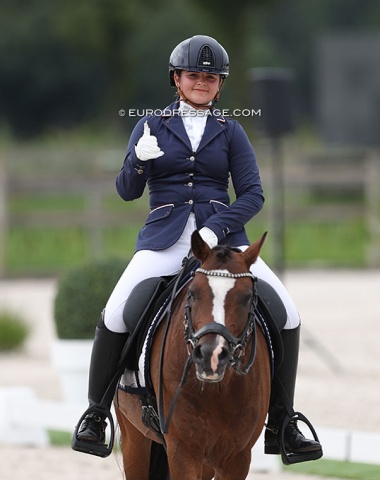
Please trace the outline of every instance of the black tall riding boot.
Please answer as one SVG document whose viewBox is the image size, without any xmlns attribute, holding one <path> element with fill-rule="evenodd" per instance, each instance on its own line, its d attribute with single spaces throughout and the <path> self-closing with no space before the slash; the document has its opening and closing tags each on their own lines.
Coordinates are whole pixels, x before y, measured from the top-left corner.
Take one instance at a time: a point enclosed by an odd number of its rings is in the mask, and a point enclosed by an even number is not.
<svg viewBox="0 0 380 480">
<path fill-rule="evenodd" d="M 283 342 L 284 352 L 283 361 L 280 367 L 276 371 L 273 379 L 268 418 L 265 434 L 265 453 L 270 454 L 282 454 L 282 459 L 285 464 L 301 462 L 311 460 L 316 460 L 322 456 L 322 449 L 314 430 L 308 420 L 301 414 L 295 414 L 293 409 L 298 360 L 300 337 L 300 326 L 290 330 L 283 330 L 281 334 Z M 314 434 L 315 439 L 306 439 L 297 427 L 297 419 L 301 420 L 307 424 Z"/>
<path fill-rule="evenodd" d="M 119 378 L 116 374 L 119 366 L 119 362 L 123 348 L 128 337 L 129 333 L 115 333 L 107 329 L 103 322 L 103 314 L 96 328 L 95 336 L 92 351 L 89 375 L 89 384 L 88 393 L 89 407 L 80 420 L 73 437 L 72 448 L 75 450 L 100 456 L 109 456 L 110 450 L 105 444 L 105 431 L 107 424 L 105 420 L 108 418 L 112 423 L 112 418 L 110 412 L 111 405 Z"/>
</svg>

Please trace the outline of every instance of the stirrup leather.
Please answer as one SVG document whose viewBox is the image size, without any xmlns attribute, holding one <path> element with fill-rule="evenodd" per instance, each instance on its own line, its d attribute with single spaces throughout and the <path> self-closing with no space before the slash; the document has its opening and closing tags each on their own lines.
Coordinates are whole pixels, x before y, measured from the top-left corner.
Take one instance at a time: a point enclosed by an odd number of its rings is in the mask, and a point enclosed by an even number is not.
<svg viewBox="0 0 380 480">
<path fill-rule="evenodd" d="M 103 458 L 108 457 L 111 453 L 113 449 L 115 434 L 115 428 L 113 419 L 112 415 L 110 411 L 97 405 L 91 405 L 84 413 L 79 420 L 74 432 L 71 445 L 73 450 L 98 456 Z M 78 432 L 81 425 L 86 416 L 90 414 L 94 414 L 108 418 L 110 429 L 110 437 L 108 443 L 102 444 L 95 443 L 82 441 L 78 439 Z"/>
</svg>

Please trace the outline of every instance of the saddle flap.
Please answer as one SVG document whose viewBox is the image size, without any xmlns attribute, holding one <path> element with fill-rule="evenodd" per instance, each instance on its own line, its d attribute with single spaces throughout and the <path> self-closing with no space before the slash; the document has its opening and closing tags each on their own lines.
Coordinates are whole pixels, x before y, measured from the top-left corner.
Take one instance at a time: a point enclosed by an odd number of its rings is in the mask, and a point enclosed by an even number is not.
<svg viewBox="0 0 380 480">
<path fill-rule="evenodd" d="M 270 316 L 269 320 L 280 331 L 284 328 L 287 320 L 287 313 L 284 305 L 281 299 L 273 287 L 268 283 L 261 279 L 258 279 L 257 283 L 257 287 L 259 298 L 259 305 L 264 309 L 265 317 Z"/>
<path fill-rule="evenodd" d="M 129 333 L 130 332 L 134 332 L 136 325 L 140 319 L 149 308 L 153 300 L 155 300 L 158 294 L 163 291 L 167 284 L 166 280 L 162 277 L 150 277 L 140 282 L 134 287 L 127 300 L 124 306 L 123 313 L 123 319 Z"/>
<path fill-rule="evenodd" d="M 130 334 L 123 352 L 122 359 L 129 370 L 138 370 L 138 358 L 144 342 L 147 331 L 150 325 L 149 321 L 157 299 L 167 287 L 167 282 L 165 278 L 161 277 L 152 277 L 142 281 L 135 286 L 128 298 L 123 309 L 123 319 L 128 331 Z"/>
</svg>

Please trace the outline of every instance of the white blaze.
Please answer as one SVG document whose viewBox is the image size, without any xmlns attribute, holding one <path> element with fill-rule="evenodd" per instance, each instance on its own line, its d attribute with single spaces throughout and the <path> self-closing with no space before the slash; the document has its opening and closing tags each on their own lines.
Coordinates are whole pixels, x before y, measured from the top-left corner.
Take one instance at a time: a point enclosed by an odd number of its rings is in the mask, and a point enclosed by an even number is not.
<svg viewBox="0 0 380 480">
<path fill-rule="evenodd" d="M 222 277 L 212 276 L 208 277 L 209 284 L 213 293 L 213 304 L 212 311 L 213 317 L 215 322 L 225 325 L 225 301 L 227 294 L 234 286 L 236 280 L 233 278 Z"/>
<path fill-rule="evenodd" d="M 213 301 L 212 314 L 215 322 L 225 325 L 225 301 L 227 294 L 233 287 L 235 283 L 235 279 L 225 277 L 209 276 L 208 279 L 210 287 L 213 293 Z M 211 359 L 211 369 L 215 372 L 217 368 L 220 354 L 222 350 L 222 346 L 225 342 L 224 338 L 218 335 L 218 344 L 214 350 Z"/>
</svg>

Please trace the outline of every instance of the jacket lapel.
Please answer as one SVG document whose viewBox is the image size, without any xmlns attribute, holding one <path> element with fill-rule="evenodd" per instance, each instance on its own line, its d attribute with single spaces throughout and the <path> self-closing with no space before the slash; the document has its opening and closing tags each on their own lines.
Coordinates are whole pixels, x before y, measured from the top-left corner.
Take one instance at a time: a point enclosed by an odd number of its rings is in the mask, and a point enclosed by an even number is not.
<svg viewBox="0 0 380 480">
<path fill-rule="evenodd" d="M 174 115 L 169 117 L 164 120 L 164 123 L 166 126 L 175 136 L 189 147 L 192 152 L 192 148 L 191 143 L 186 131 L 181 117 L 177 115 Z"/>
<path fill-rule="evenodd" d="M 223 117 L 218 117 L 211 115 L 208 119 L 206 125 L 201 141 L 198 147 L 197 152 L 201 150 L 210 142 L 217 136 L 223 132 L 226 129 L 225 120 Z"/>
</svg>

